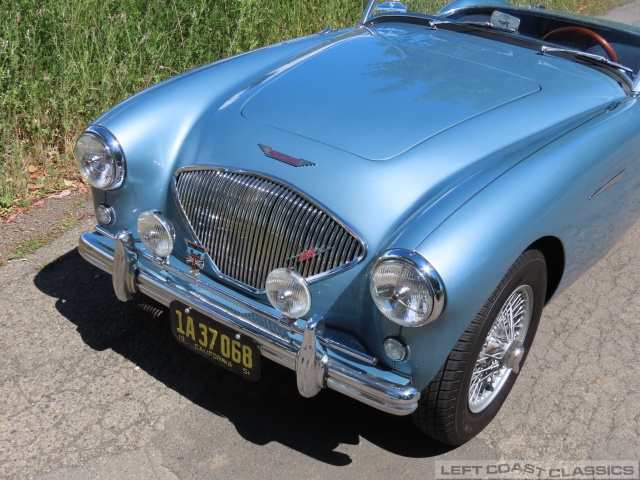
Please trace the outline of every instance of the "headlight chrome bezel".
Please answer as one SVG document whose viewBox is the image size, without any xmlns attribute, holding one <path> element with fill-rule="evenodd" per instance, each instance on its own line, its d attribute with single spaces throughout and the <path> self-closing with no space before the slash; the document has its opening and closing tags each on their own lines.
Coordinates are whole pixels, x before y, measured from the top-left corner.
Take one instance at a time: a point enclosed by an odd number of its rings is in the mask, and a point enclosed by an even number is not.
<svg viewBox="0 0 640 480">
<path fill-rule="evenodd" d="M 391 321 L 405 327 L 419 327 L 427 324 L 438 318 L 442 312 L 445 302 L 445 291 L 444 284 L 440 276 L 433 266 L 419 254 L 408 250 L 400 249 L 392 249 L 380 254 L 373 264 L 370 277 L 370 292 L 375 304 L 383 315 Z M 430 298 L 430 306 L 427 311 L 420 320 L 413 322 L 406 321 L 386 315 L 378 303 L 377 299 L 378 297 L 374 287 L 374 278 L 377 271 L 381 265 L 387 262 L 398 262 L 409 268 L 412 268 L 423 281 Z"/>
<path fill-rule="evenodd" d="M 99 125 L 90 125 L 82 134 L 76 142 L 76 146 L 74 150 L 74 156 L 78 169 L 85 180 L 94 188 L 105 191 L 117 189 L 123 184 L 126 172 L 126 160 L 123 151 L 119 142 L 113 134 L 107 129 Z M 92 137 L 92 139 L 99 142 L 103 148 L 103 154 L 113 168 L 113 178 L 107 185 L 99 185 L 85 173 L 87 162 L 84 154 L 78 155 L 78 146 L 82 138 L 87 136 Z"/>
</svg>

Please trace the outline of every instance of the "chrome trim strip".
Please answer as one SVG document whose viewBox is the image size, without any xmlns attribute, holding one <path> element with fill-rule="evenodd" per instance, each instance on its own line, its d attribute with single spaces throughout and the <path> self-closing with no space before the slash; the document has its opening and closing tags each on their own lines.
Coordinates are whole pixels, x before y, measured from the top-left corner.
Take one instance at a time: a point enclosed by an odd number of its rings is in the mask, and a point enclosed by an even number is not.
<svg viewBox="0 0 640 480">
<path fill-rule="evenodd" d="M 375 367 L 379 363 L 377 358 L 361 352 L 357 351 L 352 348 L 338 343 L 331 339 L 327 339 L 320 335 L 317 335 L 317 338 L 321 345 L 341 352 L 364 363 L 367 363 Z"/>
<path fill-rule="evenodd" d="M 363 26 L 368 19 L 374 6 L 376 2 L 376 0 L 370 0 L 362 15 L 359 26 Z"/>
<path fill-rule="evenodd" d="M 588 198 L 590 200 L 592 200 L 609 188 L 616 184 L 617 183 L 623 178 L 625 174 L 625 170 L 623 170 L 615 176 Z"/>
<path fill-rule="evenodd" d="M 637 97 L 640 93 L 640 71 L 636 74 L 635 79 L 631 93 L 632 97 Z"/>
<path fill-rule="evenodd" d="M 348 352 L 353 350 L 345 346 L 336 347 L 337 343 L 320 335 L 323 321 L 320 317 L 313 317 L 309 322 L 299 319 L 293 323 L 289 323 L 234 296 L 198 281 L 174 267 L 163 263 L 140 251 L 136 251 L 138 260 L 144 258 L 168 273 L 173 274 L 180 272 L 190 283 L 182 287 L 171 280 L 171 275 L 162 276 L 136 268 L 135 285 L 139 291 L 167 306 L 174 300 L 179 300 L 190 305 L 220 322 L 246 335 L 258 344 L 262 355 L 295 371 L 301 394 L 311 395 L 318 388 L 330 388 L 383 411 L 397 415 L 407 415 L 416 410 L 420 392 L 406 383 L 407 379 L 391 372 L 384 373 L 398 378 L 395 382 L 364 372 L 345 363 L 322 347 Z M 99 240 L 99 233 L 93 234 L 87 232 L 81 235 L 78 249 L 83 258 L 110 274 L 114 272 L 114 251 Z M 283 328 L 303 336 L 302 344 L 307 348 L 302 354 L 296 341 L 250 321 L 240 314 L 189 288 L 189 284 L 194 284 L 238 306 L 250 313 L 255 313 L 268 320 L 274 321 Z M 120 243 L 127 239 L 126 235 L 121 235 Z M 108 235 L 109 239 L 114 239 L 114 235 Z M 376 365 L 374 359 L 369 364 Z M 303 366 L 306 362 L 312 362 L 307 366 Z M 366 354 L 358 353 L 366 358 Z"/>
<path fill-rule="evenodd" d="M 626 73 L 633 74 L 633 70 L 616 62 L 614 62 L 602 56 L 588 53 L 583 51 L 570 48 L 554 47 L 543 45 L 540 48 L 540 53 L 544 55 L 558 53 L 566 53 L 575 54 L 579 58 L 590 59 L 618 69 Z M 629 86 L 633 86 L 630 82 L 629 82 Z"/>
</svg>

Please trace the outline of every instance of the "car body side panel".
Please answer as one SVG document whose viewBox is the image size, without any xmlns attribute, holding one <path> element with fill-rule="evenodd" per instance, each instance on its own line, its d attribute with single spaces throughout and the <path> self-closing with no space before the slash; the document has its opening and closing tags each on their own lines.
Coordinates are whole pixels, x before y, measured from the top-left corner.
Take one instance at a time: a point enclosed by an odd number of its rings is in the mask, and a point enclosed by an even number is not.
<svg viewBox="0 0 640 480">
<path fill-rule="evenodd" d="M 426 327 L 413 329 L 403 328 L 402 335 L 412 348 L 410 363 L 395 366 L 400 371 L 411 370 L 415 387 L 423 388 L 429 383 L 469 323 L 489 297 L 510 266 L 525 249 L 539 238 L 550 236 L 561 239 L 566 255 L 566 264 L 560 290 L 565 288 L 603 256 L 640 215 L 640 120 L 638 100 L 633 100 L 572 131 L 503 175 L 458 210 L 419 246 L 417 251 L 433 264 L 442 277 L 445 285 L 447 303 L 442 316 Z M 624 171 L 619 181 L 593 198 L 594 193 Z"/>
</svg>

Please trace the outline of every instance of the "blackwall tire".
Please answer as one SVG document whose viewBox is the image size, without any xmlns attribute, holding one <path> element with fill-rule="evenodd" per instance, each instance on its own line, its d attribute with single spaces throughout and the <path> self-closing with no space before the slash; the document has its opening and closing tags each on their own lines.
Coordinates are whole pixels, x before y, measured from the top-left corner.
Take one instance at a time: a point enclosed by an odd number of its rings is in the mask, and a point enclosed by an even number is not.
<svg viewBox="0 0 640 480">
<path fill-rule="evenodd" d="M 545 258 L 538 250 L 527 250 L 515 261 L 493 293 L 465 331 L 433 380 L 422 393 L 417 409 L 413 415 L 414 422 L 419 429 L 432 438 L 450 445 L 461 445 L 480 433 L 495 416 L 507 397 L 525 360 L 534 338 L 544 305 L 547 280 Z"/>
</svg>

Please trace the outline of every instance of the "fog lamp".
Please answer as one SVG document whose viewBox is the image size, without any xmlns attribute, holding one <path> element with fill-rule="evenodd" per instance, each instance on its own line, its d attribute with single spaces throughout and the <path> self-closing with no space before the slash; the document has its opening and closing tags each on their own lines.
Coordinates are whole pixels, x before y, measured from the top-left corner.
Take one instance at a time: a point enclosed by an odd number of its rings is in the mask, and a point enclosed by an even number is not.
<svg viewBox="0 0 640 480">
<path fill-rule="evenodd" d="M 404 343 L 398 339 L 391 337 L 386 339 L 383 345 L 385 353 L 391 360 L 396 361 L 401 361 L 405 360 L 408 356 L 408 350 Z"/>
<path fill-rule="evenodd" d="M 278 268 L 269 273 L 266 280 L 266 292 L 269 300 L 273 307 L 281 313 L 284 317 L 295 319 L 304 316 L 309 310 L 311 306 L 311 295 L 305 279 L 293 269 L 282 268 Z"/>
<path fill-rule="evenodd" d="M 105 204 L 100 204 L 96 209 L 96 215 L 98 222 L 104 225 L 108 225 L 114 222 L 115 218 L 115 213 L 112 207 Z"/>
<path fill-rule="evenodd" d="M 140 214 L 137 225 L 140 238 L 144 245 L 156 255 L 162 258 L 167 258 L 171 253 L 173 249 L 175 237 L 174 229 L 172 225 L 167 219 L 163 217 L 162 213 L 157 211 L 148 211 Z"/>
</svg>

